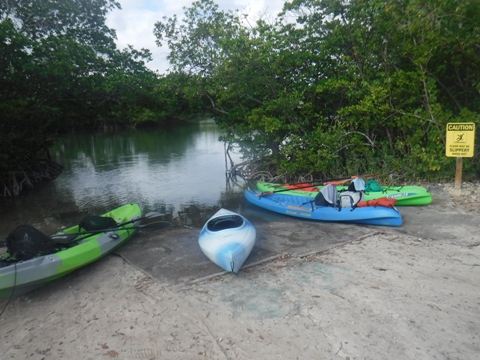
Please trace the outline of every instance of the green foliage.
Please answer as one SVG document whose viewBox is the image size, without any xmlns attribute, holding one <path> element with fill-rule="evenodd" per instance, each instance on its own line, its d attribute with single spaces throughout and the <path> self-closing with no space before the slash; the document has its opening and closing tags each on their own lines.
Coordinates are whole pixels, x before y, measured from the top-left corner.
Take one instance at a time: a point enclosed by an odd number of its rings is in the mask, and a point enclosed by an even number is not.
<svg viewBox="0 0 480 360">
<path fill-rule="evenodd" d="M 81 128 L 94 129 L 134 126 L 171 124 L 183 115 L 177 110 L 185 103 L 183 94 L 172 96 L 178 85 L 146 68 L 144 64 L 152 58 L 148 49 L 136 50 L 131 46 L 122 50 L 117 49 L 115 43 L 115 31 L 105 25 L 105 16 L 110 9 L 121 8 L 115 0 L 46 0 L 38 1 L 20 0 L 16 1 L 0 1 L 0 113 L 1 117 L 0 146 L 0 185 L 9 188 L 13 172 L 26 172 L 48 157 L 48 152 L 54 138 L 59 134 Z M 2 186 L 0 194 L 4 193 Z"/>
<path fill-rule="evenodd" d="M 157 44 L 160 46 L 166 41 L 171 51 L 168 58 L 172 64 L 175 71 L 181 71 L 204 76 L 211 75 L 215 68 L 221 64 L 227 57 L 221 51 L 222 44 L 238 34 L 239 27 L 238 18 L 232 13 L 228 13 L 218 10 L 218 5 L 211 0 L 195 1 L 190 8 L 185 8 L 185 18 L 183 24 L 178 25 L 178 20 L 176 16 L 169 18 L 164 17 L 164 22 L 158 21 L 155 25 L 154 33 L 157 38 Z"/>
<path fill-rule="evenodd" d="M 78 128 L 107 128 L 176 124 L 198 114 L 211 113 L 224 133 L 219 140 L 241 144 L 245 158 L 258 161 L 270 170 L 273 164 L 279 174 L 337 177 L 341 175 L 374 172 L 404 180 L 447 178 L 454 175 L 455 159 L 445 157 L 446 124 L 452 122 L 480 122 L 480 59 L 478 55 L 480 40 L 480 3 L 476 0 L 294 0 L 285 2 L 283 12 L 271 22 L 236 11 L 221 11 L 213 0 L 198 0 L 185 9 L 185 15 L 180 22 L 176 16 L 157 22 L 154 29 L 158 44 L 168 44 L 172 73 L 161 76 L 146 69 L 145 63 L 151 59 L 150 51 L 129 47 L 120 51 L 114 46 L 115 31 L 105 26 L 105 14 L 121 5 L 113 0 L 54 0 L 34 1 L 0 1 L 0 114 L 2 118 L 0 137 L 0 172 L 24 167 L 48 154 L 49 143 L 56 134 Z M 479 140 L 475 156 L 464 163 L 465 178 L 480 173 Z M 19 149 L 28 140 L 29 149 Z"/>
<path fill-rule="evenodd" d="M 283 11 L 272 25 L 259 18 L 254 24 L 236 12 L 221 12 L 212 0 L 202 0 L 185 9 L 185 21 L 180 25 L 176 17 L 157 23 L 156 36 L 160 43 L 166 40 L 171 51 L 169 59 L 176 70 L 200 75 L 198 90 L 224 133 L 223 140 L 242 144 L 246 157 L 254 160 L 268 156 L 281 173 L 327 176 L 373 171 L 407 180 L 453 177 L 452 165 L 456 160 L 445 157 L 446 124 L 450 122 L 477 121 L 480 110 L 479 98 L 480 60 L 478 56 L 480 3 L 475 0 L 411 0 L 402 2 L 374 0 L 297 0 L 286 2 Z M 463 168 L 467 174 L 480 173 L 479 151 Z"/>
</svg>

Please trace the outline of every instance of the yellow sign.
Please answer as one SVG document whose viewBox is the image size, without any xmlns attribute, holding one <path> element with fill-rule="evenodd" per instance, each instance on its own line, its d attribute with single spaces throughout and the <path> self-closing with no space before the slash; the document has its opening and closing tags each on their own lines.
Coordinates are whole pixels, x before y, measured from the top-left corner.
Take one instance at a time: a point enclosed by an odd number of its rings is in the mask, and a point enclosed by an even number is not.
<svg viewBox="0 0 480 360">
<path fill-rule="evenodd" d="M 475 127 L 475 123 L 448 123 L 446 129 L 446 157 L 473 157 L 474 153 Z"/>
</svg>

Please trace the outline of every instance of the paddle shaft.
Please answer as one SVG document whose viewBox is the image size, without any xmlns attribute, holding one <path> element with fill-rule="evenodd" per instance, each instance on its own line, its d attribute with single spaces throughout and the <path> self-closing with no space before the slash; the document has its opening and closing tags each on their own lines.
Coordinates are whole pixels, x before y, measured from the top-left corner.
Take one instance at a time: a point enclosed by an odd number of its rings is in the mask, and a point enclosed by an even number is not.
<svg viewBox="0 0 480 360">
<path fill-rule="evenodd" d="M 138 222 L 145 219 L 150 219 L 165 216 L 165 214 L 161 214 L 157 212 L 150 212 L 141 217 L 122 223 L 118 224 L 118 226 L 123 226 L 127 224 L 134 223 Z M 138 224 L 137 226 L 139 226 Z"/>
<path fill-rule="evenodd" d="M 137 228 L 135 227 L 118 227 L 114 228 L 100 230 L 90 231 L 81 233 L 63 234 L 55 235 L 55 234 L 50 236 L 56 243 L 61 244 L 66 244 L 75 241 L 79 241 L 85 239 L 94 235 L 106 232 L 112 232 L 120 230 L 132 230 Z M 87 235 L 79 238 L 78 237 L 82 235 Z"/>
<path fill-rule="evenodd" d="M 141 228 L 147 226 L 151 223 L 160 222 L 156 219 L 164 216 L 163 214 L 151 212 L 142 217 L 125 222 L 112 227 L 102 229 L 94 230 L 88 230 L 80 232 L 67 234 L 70 235 L 82 235 L 86 234 L 103 232 L 116 230 L 123 229 L 122 227 L 128 224 L 133 223 L 139 222 L 138 224 L 134 224 L 132 228 Z M 146 219 L 150 221 L 142 221 Z M 51 237 L 55 235 L 54 233 Z"/>
<path fill-rule="evenodd" d="M 335 179 L 325 180 L 321 182 L 312 182 L 306 185 L 293 188 L 288 188 L 279 190 L 275 190 L 268 192 L 263 192 L 259 195 L 274 193 L 289 191 L 296 190 L 300 190 L 305 188 L 309 188 L 313 186 L 322 186 L 325 182 L 344 180 L 345 182 L 350 181 L 351 181 L 356 178 L 369 177 L 375 176 L 378 174 L 364 174 L 366 175 L 358 176 L 351 176 L 351 178 L 345 179 L 346 178 Z M 289 185 L 301 184 L 305 184 L 303 183 L 296 183 L 292 184 Z"/>
<path fill-rule="evenodd" d="M 54 241 L 61 244 L 63 243 L 67 243 L 75 241 L 79 241 L 94 235 L 106 232 L 112 232 L 122 230 L 131 230 L 145 227 L 150 225 L 157 224 L 163 224 L 169 226 L 172 224 L 166 221 L 153 221 L 146 224 L 141 224 L 136 226 L 124 227 L 120 226 L 110 228 L 81 232 L 77 233 L 65 234 L 55 234 L 50 236 Z M 82 235 L 87 235 L 80 238 L 77 238 Z"/>
<path fill-rule="evenodd" d="M 347 181 L 351 181 L 352 179 L 359 178 L 375 177 L 379 174 L 375 174 L 371 173 L 373 174 L 353 175 L 349 177 L 351 178 L 345 178 L 347 177 L 329 179 L 308 181 L 293 183 L 292 183 L 288 185 L 305 184 L 309 184 L 309 186 L 314 186 L 321 185 L 325 183 L 344 180 L 345 182 Z"/>
</svg>

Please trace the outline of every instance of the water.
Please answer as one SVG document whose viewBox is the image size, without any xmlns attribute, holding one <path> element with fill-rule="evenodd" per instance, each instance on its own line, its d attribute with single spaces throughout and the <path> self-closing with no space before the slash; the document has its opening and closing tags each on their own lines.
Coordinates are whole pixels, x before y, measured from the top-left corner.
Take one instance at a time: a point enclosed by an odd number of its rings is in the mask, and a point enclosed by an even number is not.
<svg viewBox="0 0 480 360">
<path fill-rule="evenodd" d="M 59 140 L 52 150 L 53 159 L 65 166 L 63 171 L 54 181 L 46 183 L 17 198 L 11 199 L 0 198 L 0 239 L 4 239 L 18 224 L 30 224 L 47 233 L 55 232 L 61 227 L 74 225 L 86 215 L 103 213 L 122 204 L 137 202 L 144 212 L 155 211 L 166 213 L 188 225 L 199 226 L 199 221 L 203 221 L 212 208 L 227 207 L 234 211 L 237 204 L 243 198 L 241 186 L 235 186 L 227 179 L 224 144 L 218 141 L 220 132 L 212 120 L 205 119 L 175 130 L 156 129 L 123 131 L 109 134 L 75 134 Z M 235 162 L 241 161 L 241 154 L 230 154 Z"/>
</svg>

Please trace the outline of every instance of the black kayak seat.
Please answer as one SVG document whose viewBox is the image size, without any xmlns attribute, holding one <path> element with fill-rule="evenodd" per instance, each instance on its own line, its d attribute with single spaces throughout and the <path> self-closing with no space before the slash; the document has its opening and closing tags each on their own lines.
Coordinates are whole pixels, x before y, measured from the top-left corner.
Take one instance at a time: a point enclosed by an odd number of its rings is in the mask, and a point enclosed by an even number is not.
<svg viewBox="0 0 480 360">
<path fill-rule="evenodd" d="M 113 218 L 100 216 L 96 215 L 90 215 L 83 218 L 79 224 L 79 230 L 84 229 L 82 230 L 91 231 L 100 230 L 114 228 L 118 226 L 117 222 Z"/>
<path fill-rule="evenodd" d="M 53 239 L 44 234 L 34 227 L 29 225 L 20 225 L 9 234 L 6 240 L 7 250 L 11 257 L 19 261 L 31 259 L 35 257 L 54 253 L 58 250 L 58 246 Z"/>
</svg>

